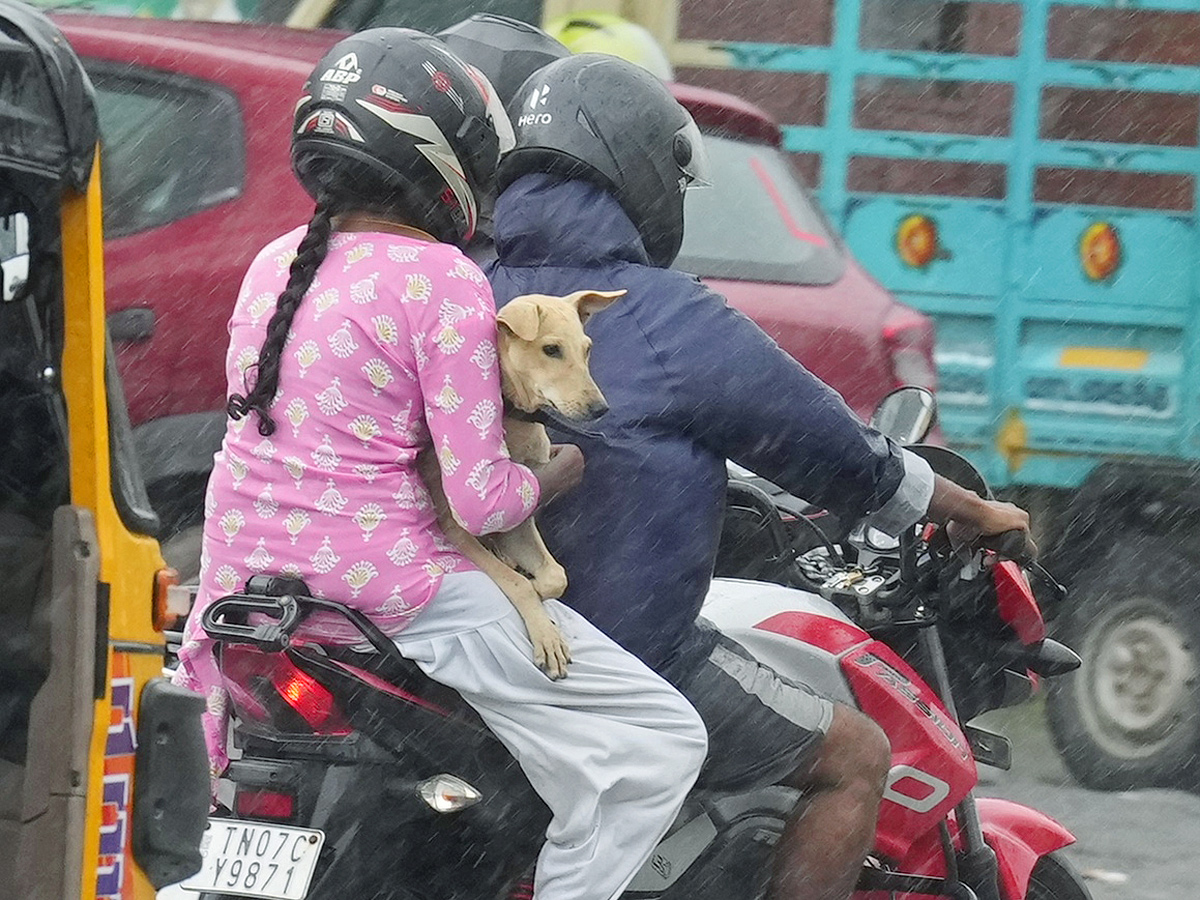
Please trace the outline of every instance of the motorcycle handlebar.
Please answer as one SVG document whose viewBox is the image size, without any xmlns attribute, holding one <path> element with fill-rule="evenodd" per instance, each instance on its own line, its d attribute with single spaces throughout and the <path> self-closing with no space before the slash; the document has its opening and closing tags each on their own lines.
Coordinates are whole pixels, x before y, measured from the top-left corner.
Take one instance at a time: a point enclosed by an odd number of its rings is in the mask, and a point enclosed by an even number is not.
<svg viewBox="0 0 1200 900">
<path fill-rule="evenodd" d="M 1012 560 L 1022 565 L 1033 562 L 1033 558 L 1030 552 L 1026 533 L 1019 529 L 1013 529 L 998 534 L 981 537 L 977 542 L 979 546 L 997 553 L 1004 558 Z"/>
</svg>

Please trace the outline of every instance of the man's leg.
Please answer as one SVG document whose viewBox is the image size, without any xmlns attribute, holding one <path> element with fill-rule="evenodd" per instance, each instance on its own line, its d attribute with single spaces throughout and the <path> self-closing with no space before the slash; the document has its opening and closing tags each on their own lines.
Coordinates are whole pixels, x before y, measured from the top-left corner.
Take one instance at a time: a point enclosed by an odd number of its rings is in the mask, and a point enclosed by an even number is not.
<svg viewBox="0 0 1200 900">
<path fill-rule="evenodd" d="M 883 730 L 867 716 L 843 704 L 835 704 L 832 722 L 810 765 L 793 773 L 785 782 L 806 792 L 777 844 L 769 900 L 847 900 L 853 890 L 875 834 L 879 806 L 890 764 L 890 748 Z"/>
</svg>

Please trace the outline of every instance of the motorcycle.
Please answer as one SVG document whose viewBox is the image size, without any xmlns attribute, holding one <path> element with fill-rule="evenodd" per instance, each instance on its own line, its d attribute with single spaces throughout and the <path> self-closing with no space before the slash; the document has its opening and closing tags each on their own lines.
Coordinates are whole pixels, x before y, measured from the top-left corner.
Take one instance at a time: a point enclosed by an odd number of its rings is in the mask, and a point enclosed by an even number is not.
<svg viewBox="0 0 1200 900">
<path fill-rule="evenodd" d="M 550 815 L 509 755 L 456 694 L 430 681 L 363 615 L 334 601 L 308 596 L 302 582 L 258 575 L 243 592 L 220 599 L 207 609 L 201 624 L 218 645 L 235 721 L 232 738 L 239 753 L 224 775 L 230 809 L 211 818 L 203 847 L 204 868 L 184 886 L 213 898 L 229 895 L 298 900 L 354 895 L 375 898 L 488 898 L 526 900 L 533 895 L 530 874 Z M 715 580 L 702 614 L 777 670 L 871 716 L 889 736 L 893 754 L 873 849 L 859 881 L 856 900 L 913 900 L 925 896 L 963 900 L 1089 900 L 1089 892 L 1059 851 L 1075 839 L 1064 827 L 1036 810 L 1003 800 L 974 797 L 978 762 L 1007 768 L 1012 748 L 1004 738 L 964 723 L 985 711 L 1028 699 L 1038 678 L 1070 671 L 1080 661 L 1069 649 L 1047 638 L 1038 600 L 1020 562 L 1024 537 L 1006 535 L 993 550 L 955 546 L 934 523 L 922 523 L 896 540 L 859 526 L 835 544 L 805 517 L 816 546 L 801 550 L 788 541 L 769 566 L 800 588 L 734 579 Z M 800 798 L 792 787 L 771 785 L 740 793 L 692 791 L 676 821 L 623 895 L 630 900 L 757 900 L 765 894 L 774 846 Z M 932 423 L 932 397 L 919 389 L 904 389 L 886 398 L 878 413 L 893 435 L 922 438 Z M 362 632 L 363 648 L 324 646 L 303 639 L 301 624 L 309 614 L 339 615 Z M 939 472 L 986 495 L 987 485 L 969 462 L 942 447 L 912 446 Z M 1032 561 L 1024 562 L 1052 592 L 1060 589 Z M 762 515 L 781 517 L 771 502 Z"/>
</svg>

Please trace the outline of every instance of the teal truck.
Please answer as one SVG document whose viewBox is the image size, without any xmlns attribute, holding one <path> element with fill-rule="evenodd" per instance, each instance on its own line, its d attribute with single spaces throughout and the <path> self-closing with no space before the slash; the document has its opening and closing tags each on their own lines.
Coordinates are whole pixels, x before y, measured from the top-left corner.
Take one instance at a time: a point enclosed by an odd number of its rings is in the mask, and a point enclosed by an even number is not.
<svg viewBox="0 0 1200 900">
<path fill-rule="evenodd" d="M 836 0 L 826 9 L 780 18 L 781 3 L 745 4 L 747 22 L 722 27 L 719 1 L 679 7 L 672 56 L 688 82 L 738 89 L 774 112 L 807 88 L 816 93 L 817 121 L 785 127 L 785 145 L 820 172 L 819 196 L 855 255 L 898 299 L 935 317 L 941 422 L 947 440 L 981 467 L 989 481 L 1032 510 L 1045 557 L 1072 590 L 1053 627 L 1085 660 L 1080 672 L 1050 690 L 1047 712 L 1055 741 L 1074 776 L 1090 787 L 1196 783 L 1200 730 L 1200 287 L 1197 281 L 1200 193 L 1200 0 L 1025 0 L 1021 3 Z"/>
</svg>

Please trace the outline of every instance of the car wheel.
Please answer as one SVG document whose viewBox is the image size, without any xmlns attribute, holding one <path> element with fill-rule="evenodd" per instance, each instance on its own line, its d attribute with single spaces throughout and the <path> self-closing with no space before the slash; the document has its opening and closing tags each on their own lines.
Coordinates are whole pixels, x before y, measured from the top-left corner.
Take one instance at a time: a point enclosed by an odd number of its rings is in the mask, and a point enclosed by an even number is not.
<svg viewBox="0 0 1200 900">
<path fill-rule="evenodd" d="M 1113 548 L 1100 565 L 1076 578 L 1065 605 L 1058 637 L 1079 653 L 1083 665 L 1073 674 L 1050 680 L 1048 711 L 1053 739 L 1069 770 L 1084 786 L 1100 789 L 1126 789 L 1156 785 L 1183 786 L 1195 777 L 1194 757 L 1200 742 L 1200 620 L 1191 595 L 1192 568 L 1188 560 L 1164 544 L 1143 544 Z"/>
</svg>

